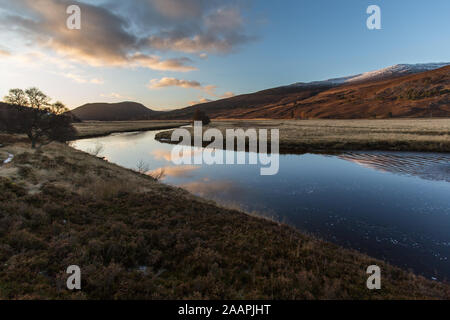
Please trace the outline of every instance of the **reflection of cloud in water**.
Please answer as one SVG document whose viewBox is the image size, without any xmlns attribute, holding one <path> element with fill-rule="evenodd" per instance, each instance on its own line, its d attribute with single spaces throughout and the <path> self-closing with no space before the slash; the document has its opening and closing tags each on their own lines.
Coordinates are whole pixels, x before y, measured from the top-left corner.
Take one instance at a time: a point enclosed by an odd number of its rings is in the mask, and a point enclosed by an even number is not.
<svg viewBox="0 0 450 320">
<path fill-rule="evenodd" d="M 178 166 L 170 166 L 159 168 L 148 173 L 150 174 L 154 173 L 158 173 L 162 171 L 164 172 L 164 176 L 179 177 L 185 177 L 189 176 L 191 172 L 200 168 L 200 166 L 188 165 L 182 165 Z"/>
<path fill-rule="evenodd" d="M 151 152 L 151 155 L 155 157 L 156 160 L 161 160 L 163 159 L 170 162 L 170 161 L 174 160 L 180 160 L 184 158 L 182 157 L 186 157 L 191 160 L 193 156 L 201 154 L 203 150 L 199 148 L 193 148 L 187 147 L 181 151 L 176 157 L 175 159 L 172 156 L 172 151 L 170 150 L 158 149 Z"/>
<path fill-rule="evenodd" d="M 163 159 L 167 161 L 171 161 L 171 152 L 170 150 L 158 149 L 153 151 L 152 150 L 151 155 L 157 160 L 161 160 Z"/>
<path fill-rule="evenodd" d="M 242 195 L 244 190 L 236 185 L 236 184 L 230 181 L 209 181 L 209 179 L 202 179 L 204 180 L 192 182 L 180 185 L 180 187 L 198 195 L 211 198 L 212 197 L 218 196 L 225 193 L 230 196 L 235 196 Z"/>
<path fill-rule="evenodd" d="M 337 156 L 341 159 L 353 162 L 365 167 L 385 172 L 404 174 L 416 176 L 428 180 L 442 180 L 450 182 L 450 155 L 446 154 L 426 153 L 417 153 L 403 152 L 399 153 L 393 152 L 364 152 L 348 152 Z"/>
</svg>

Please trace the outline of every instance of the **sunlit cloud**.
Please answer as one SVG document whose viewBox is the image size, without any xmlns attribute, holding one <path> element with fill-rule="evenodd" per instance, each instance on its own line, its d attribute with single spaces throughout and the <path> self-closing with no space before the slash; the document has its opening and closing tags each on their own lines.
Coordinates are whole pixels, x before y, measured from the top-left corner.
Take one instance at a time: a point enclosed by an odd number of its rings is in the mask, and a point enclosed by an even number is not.
<svg viewBox="0 0 450 320">
<path fill-rule="evenodd" d="M 70 73 L 61 73 L 59 74 L 78 83 L 83 84 L 89 83 L 92 84 L 104 84 L 104 79 L 94 78 L 89 79 L 85 77 L 78 74 Z"/>
<path fill-rule="evenodd" d="M 8 50 L 0 48 L 0 56 L 11 56 L 11 54 Z"/>
<path fill-rule="evenodd" d="M 102 79 L 97 78 L 93 78 L 89 80 L 90 83 L 95 84 L 104 84 L 104 80 Z"/>
<path fill-rule="evenodd" d="M 232 92 L 226 92 L 219 97 L 224 98 L 229 98 L 234 96 L 236 95 Z"/>
<path fill-rule="evenodd" d="M 203 88 L 199 82 L 197 81 L 193 81 L 177 79 L 176 78 L 164 77 L 165 78 L 157 79 L 152 79 L 147 86 L 147 87 L 151 89 L 155 89 L 169 87 L 175 87 L 190 88 L 201 89 Z"/>
<path fill-rule="evenodd" d="M 124 99 L 132 99 L 131 97 L 127 96 L 114 92 L 106 94 L 105 93 L 101 93 L 100 96 L 106 98 Z"/>
<path fill-rule="evenodd" d="M 236 50 L 255 39 L 248 32 L 249 23 L 243 10 L 246 5 L 234 0 L 129 0 L 125 1 L 113 0 L 90 1 L 80 0 L 0 0 L 0 21 L 1 35 L 0 54 L 2 65 L 8 66 L 5 74 L 17 74 L 16 81 L 33 82 L 35 86 L 50 87 L 56 95 L 59 87 L 52 84 L 59 80 L 49 76 L 39 76 L 44 73 L 68 79 L 78 84 L 99 86 L 105 83 L 116 86 L 124 80 L 115 78 L 118 74 L 129 75 L 132 70 L 141 73 L 151 70 L 156 71 L 148 79 L 165 77 L 180 80 L 174 86 L 199 90 L 203 99 L 221 97 L 218 87 L 198 78 L 194 80 L 178 75 L 172 78 L 168 72 L 180 73 L 195 72 L 215 53 L 221 57 Z M 67 15 L 66 10 L 69 5 L 78 5 L 81 9 L 81 30 L 69 30 L 66 25 Z M 83 95 L 67 94 L 64 99 L 68 104 L 75 105 L 100 95 L 101 91 L 94 89 Z M 187 98 L 173 97 L 170 103 L 158 101 L 165 98 L 149 95 L 140 99 L 156 100 L 155 104 L 164 105 L 163 109 L 179 107 L 181 103 L 196 99 L 191 97 Z M 119 86 L 101 94 L 110 98 L 121 99 L 112 95 L 121 91 Z M 165 82 L 149 83 L 150 88 L 164 88 Z M 100 68 L 104 71 L 101 75 L 97 72 Z"/>
<path fill-rule="evenodd" d="M 47 53 L 35 50 L 23 52 L 20 53 L 8 54 L 5 58 L 12 63 L 20 65 L 22 67 L 28 67 L 35 68 L 37 67 L 41 68 L 45 67 L 54 66 L 62 70 L 75 69 L 75 66 L 71 64 L 69 60 L 59 57 L 48 54 Z"/>
<path fill-rule="evenodd" d="M 150 69 L 164 71 L 170 71 L 187 72 L 196 70 L 198 69 L 194 67 L 186 64 L 192 62 L 192 60 L 186 57 L 173 59 L 163 60 L 160 57 L 147 55 L 141 53 L 137 53 L 130 57 L 130 58 L 135 64 L 142 67 L 146 67 Z"/>
<path fill-rule="evenodd" d="M 217 86 L 213 85 L 202 85 L 200 82 L 191 80 L 186 80 L 168 77 L 164 77 L 160 79 L 153 79 L 146 85 L 150 89 L 157 89 L 171 87 L 178 87 L 192 89 L 197 89 L 203 91 L 208 94 L 215 97 L 222 98 L 227 98 L 235 95 L 231 92 L 227 92 L 222 95 L 216 93 Z M 203 98 L 199 100 L 201 101 L 208 102 L 211 101 L 205 98 Z"/>
<path fill-rule="evenodd" d="M 206 58 L 206 52 L 228 52 L 236 45 L 244 43 L 251 38 L 245 35 L 243 21 L 239 7 L 230 5 L 228 1 L 178 0 L 153 0 L 143 1 L 135 0 L 123 2 L 115 1 L 93 4 L 78 1 L 58 0 L 18 0 L 13 3 L 3 0 L 0 25 L 4 31 L 17 34 L 41 48 L 51 49 L 62 56 L 94 66 L 132 66 L 138 65 L 156 70 L 173 71 L 191 71 L 197 68 L 186 64 L 192 62 L 189 58 L 183 57 L 166 60 L 149 52 L 157 50 L 168 50 L 199 54 L 201 58 Z M 82 30 L 69 30 L 65 25 L 66 15 L 65 11 L 68 5 L 79 5 L 82 13 Z"/>
<path fill-rule="evenodd" d="M 199 104 L 206 103 L 213 101 L 213 100 L 205 98 L 200 98 L 199 100 L 195 101 L 190 101 L 189 104 L 191 106 Z"/>
</svg>

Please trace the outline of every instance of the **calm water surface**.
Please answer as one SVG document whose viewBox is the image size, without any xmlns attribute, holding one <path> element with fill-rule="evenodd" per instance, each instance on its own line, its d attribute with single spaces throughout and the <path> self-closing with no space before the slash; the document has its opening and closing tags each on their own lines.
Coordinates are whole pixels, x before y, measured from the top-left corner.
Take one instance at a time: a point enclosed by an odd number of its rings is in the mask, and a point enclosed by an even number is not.
<svg viewBox="0 0 450 320">
<path fill-rule="evenodd" d="M 450 278 L 450 154 L 395 152 L 354 152 L 337 155 L 280 155 L 280 169 L 278 175 L 261 177 L 259 165 L 174 165 L 171 160 L 172 145 L 161 143 L 154 139 L 156 132 L 134 133 L 114 134 L 109 136 L 75 141 L 72 146 L 83 151 L 94 150 L 99 143 L 103 148 L 100 154 L 109 161 L 128 168 L 135 168 L 140 161 L 147 163 L 150 170 L 164 170 L 163 182 L 187 189 L 191 192 L 229 206 L 271 217 L 340 245 L 355 249 L 430 278 L 441 280 Z"/>
</svg>

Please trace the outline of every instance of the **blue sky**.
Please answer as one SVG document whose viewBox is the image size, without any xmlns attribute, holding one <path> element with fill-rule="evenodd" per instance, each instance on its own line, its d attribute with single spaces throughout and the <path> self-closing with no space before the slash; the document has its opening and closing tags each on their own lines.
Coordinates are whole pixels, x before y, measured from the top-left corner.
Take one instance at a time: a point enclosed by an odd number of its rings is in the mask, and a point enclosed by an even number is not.
<svg viewBox="0 0 450 320">
<path fill-rule="evenodd" d="M 415 0 L 382 1 L 344 0 L 340 1 L 320 0 L 311 1 L 291 0 L 278 1 L 224 0 L 164 0 L 94 1 L 22 0 L 12 1 L 0 0 L 0 66 L 3 75 L 0 79 L 0 95 L 4 96 L 9 88 L 37 86 L 54 98 L 61 100 L 72 108 L 88 102 L 134 100 L 156 109 L 169 109 L 186 106 L 196 101 L 204 101 L 299 82 L 313 81 L 365 72 L 400 63 L 450 62 L 450 0 L 423 1 Z M 65 30 L 66 6 L 75 3 L 81 7 L 82 30 Z M 366 7 L 374 4 L 381 8 L 382 30 L 368 30 L 366 26 Z"/>
</svg>

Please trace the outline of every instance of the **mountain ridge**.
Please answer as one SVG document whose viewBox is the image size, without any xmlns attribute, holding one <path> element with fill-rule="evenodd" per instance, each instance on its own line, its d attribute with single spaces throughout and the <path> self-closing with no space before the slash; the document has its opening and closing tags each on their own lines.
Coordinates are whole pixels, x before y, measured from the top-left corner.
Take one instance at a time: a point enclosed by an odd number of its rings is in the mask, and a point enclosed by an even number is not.
<svg viewBox="0 0 450 320">
<path fill-rule="evenodd" d="M 71 111 L 82 120 L 117 121 L 122 120 L 191 120 L 196 109 L 202 110 L 212 119 L 249 119 L 256 118 L 279 119 L 318 119 L 322 118 L 335 119 L 409 117 L 450 117 L 450 63 L 442 63 L 410 64 L 398 64 L 385 68 L 356 75 L 306 83 L 297 83 L 264 90 L 186 107 L 169 111 L 154 111 L 141 104 L 128 101 L 114 104 L 98 103 L 86 104 Z"/>
<path fill-rule="evenodd" d="M 318 119 L 322 118 L 333 119 L 408 117 L 450 117 L 450 64 L 434 70 L 429 63 L 413 70 L 407 65 L 398 65 L 382 69 L 386 71 L 396 71 L 385 73 L 380 78 L 380 72 L 371 72 L 374 77 L 366 77 L 357 81 L 338 84 L 327 81 L 321 81 L 297 85 L 289 85 L 261 91 L 250 94 L 240 95 L 230 98 L 201 104 L 158 115 L 163 119 L 189 119 L 196 109 L 204 111 L 210 118 L 227 119 L 253 119 L 257 118 L 278 119 Z M 434 64 L 435 68 L 442 65 Z"/>
<path fill-rule="evenodd" d="M 429 63 L 407 64 L 398 64 L 394 65 L 384 68 L 362 73 L 350 76 L 341 77 L 318 81 L 308 82 L 307 83 L 301 82 L 295 83 L 289 86 L 293 86 L 328 84 L 333 84 L 338 85 L 350 83 L 354 83 L 366 81 L 382 80 L 384 79 L 398 77 L 406 75 L 424 72 L 438 69 L 450 65 L 450 63 L 442 62 L 438 63 Z"/>
</svg>

